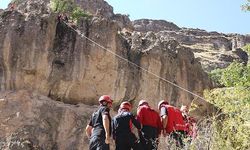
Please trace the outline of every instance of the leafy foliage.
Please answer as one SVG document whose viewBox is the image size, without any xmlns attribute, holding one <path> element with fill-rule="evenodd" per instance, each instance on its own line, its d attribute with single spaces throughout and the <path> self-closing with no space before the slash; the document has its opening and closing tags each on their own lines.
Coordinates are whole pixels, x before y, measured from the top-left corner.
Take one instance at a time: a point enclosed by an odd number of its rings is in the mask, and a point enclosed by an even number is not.
<svg viewBox="0 0 250 150">
<path fill-rule="evenodd" d="M 209 74 L 209 76 L 217 85 L 221 85 L 221 79 L 223 71 L 222 69 L 214 69 L 216 70 L 212 70 Z"/>
<path fill-rule="evenodd" d="M 78 6 L 77 6 L 73 0 L 51 0 L 51 8 L 53 12 L 58 13 L 64 13 L 69 14 L 72 20 L 74 21 L 78 21 L 81 17 L 85 17 L 89 18 L 91 15 L 87 13 L 82 9 Z"/>
<path fill-rule="evenodd" d="M 218 120 L 219 119 L 214 119 L 212 126 L 213 131 L 212 137 L 212 141 L 211 145 L 212 149 L 250 149 L 250 143 L 247 141 L 250 141 L 250 128 L 249 124 L 250 118 L 250 91 L 249 93 L 250 88 L 246 87 L 235 87 L 232 88 L 215 89 L 211 91 L 205 91 L 205 95 L 206 99 L 215 105 L 222 109 L 222 112 L 227 115 L 222 119 Z"/>
<path fill-rule="evenodd" d="M 249 56 L 250 54 L 250 44 L 247 44 L 247 45 L 243 47 L 243 50 L 247 52 Z"/>
<path fill-rule="evenodd" d="M 228 68 L 222 69 L 218 69 L 214 70 L 210 73 L 210 77 L 217 83 L 221 85 L 223 85 L 227 87 L 242 86 L 249 87 L 250 85 L 250 65 L 244 65 L 240 63 L 236 62 L 234 62 L 227 67 Z"/>
<path fill-rule="evenodd" d="M 74 7 L 72 14 L 71 13 L 72 20 L 78 20 L 78 19 L 83 17 L 84 18 L 89 18 L 91 15 L 87 13 L 84 12 L 80 7 L 76 7 L 75 9 Z"/>
<path fill-rule="evenodd" d="M 250 11 L 250 0 L 246 0 L 249 1 L 244 5 L 242 5 L 242 9 L 246 11 Z"/>
<path fill-rule="evenodd" d="M 223 118 L 218 119 L 214 118 L 211 122 L 212 122 L 212 128 L 211 137 L 212 135 L 211 149 L 234 149 L 239 150 L 246 149 L 250 149 L 250 143 L 249 145 L 250 137 L 250 91 L 250 64 L 246 65 L 240 63 L 234 62 L 224 69 L 219 69 L 215 70 L 210 73 L 211 78 L 221 85 L 225 85 L 225 88 L 215 89 L 209 91 L 205 91 L 204 94 L 207 100 L 212 103 L 217 107 L 221 108 L 223 114 L 224 114 Z M 250 46 L 248 45 L 242 48 L 249 53 L 250 51 Z"/>
<path fill-rule="evenodd" d="M 20 0 L 11 0 L 11 3 L 15 3 L 19 1 Z"/>
<path fill-rule="evenodd" d="M 71 11 L 69 10 L 71 6 L 70 6 L 72 3 L 72 1 L 64 0 L 52 0 L 51 3 L 51 7 L 53 12 L 60 13 L 65 13 Z"/>
</svg>

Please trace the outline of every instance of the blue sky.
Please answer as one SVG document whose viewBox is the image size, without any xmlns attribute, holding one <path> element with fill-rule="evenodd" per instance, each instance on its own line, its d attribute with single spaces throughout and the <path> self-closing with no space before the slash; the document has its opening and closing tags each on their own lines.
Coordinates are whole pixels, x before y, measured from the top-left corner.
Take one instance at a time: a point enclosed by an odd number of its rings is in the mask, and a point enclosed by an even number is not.
<svg viewBox="0 0 250 150">
<path fill-rule="evenodd" d="M 109 4 L 113 6 L 115 13 L 129 14 L 131 20 L 139 19 L 143 18 L 154 19 L 161 19 L 169 21 L 174 23 L 180 27 L 187 27 L 204 29 L 208 31 L 216 31 L 226 33 L 233 33 L 250 34 L 250 12 L 245 12 L 241 10 L 241 5 L 247 2 L 247 0 L 106 0 Z"/>
<path fill-rule="evenodd" d="M 109 4 L 113 6 L 115 13 L 129 14 L 131 20 L 146 18 L 151 19 L 161 19 L 172 22 L 180 27 L 184 27 L 197 28 L 204 29 L 208 31 L 214 31 L 226 33 L 231 33 L 250 34 L 250 12 L 245 12 L 241 10 L 241 5 L 247 2 L 247 0 L 106 0 Z M 6 8 L 8 3 L 11 0 L 0 0 L 0 8 Z"/>
<path fill-rule="evenodd" d="M 11 0 L 0 0 L 0 7 L 1 9 L 6 8 L 8 4 L 10 1 Z"/>
</svg>

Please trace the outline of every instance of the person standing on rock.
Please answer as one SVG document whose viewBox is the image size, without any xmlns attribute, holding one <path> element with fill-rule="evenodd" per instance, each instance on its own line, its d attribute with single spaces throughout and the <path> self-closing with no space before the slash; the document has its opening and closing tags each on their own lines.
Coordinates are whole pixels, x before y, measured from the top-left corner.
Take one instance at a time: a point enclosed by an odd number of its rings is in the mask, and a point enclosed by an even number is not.
<svg viewBox="0 0 250 150">
<path fill-rule="evenodd" d="M 158 138 L 161 132 L 162 126 L 158 112 L 151 108 L 146 100 L 141 100 L 138 105 L 137 114 L 137 119 L 141 122 L 142 126 L 142 129 L 139 135 L 140 136 L 140 140 L 143 147 L 143 150 L 157 150 L 158 146 Z"/>
<path fill-rule="evenodd" d="M 158 103 L 158 109 L 160 110 L 160 114 L 163 127 L 163 132 L 162 130 L 163 136 L 169 135 L 171 139 L 174 139 L 176 143 L 176 146 L 181 148 L 184 147 L 183 139 L 186 135 L 186 126 L 183 118 L 182 113 L 179 109 L 173 106 L 169 105 L 169 104 L 167 101 L 163 100 Z"/>
<path fill-rule="evenodd" d="M 86 135 L 90 138 L 89 150 L 108 150 L 110 149 L 109 144 L 110 144 L 111 128 L 111 122 L 110 109 L 112 106 L 112 101 L 109 95 L 104 95 L 99 98 L 99 102 L 100 106 L 97 111 L 95 111 L 92 115 L 88 125 L 87 126 L 85 130 L 86 131 Z"/>
<path fill-rule="evenodd" d="M 113 118 L 112 125 L 113 138 L 114 138 L 116 146 L 116 150 L 131 150 L 131 148 L 136 149 L 137 145 L 136 143 L 137 139 L 135 135 L 132 131 L 132 125 L 133 125 L 139 130 L 141 129 L 141 125 L 139 121 L 135 119 L 135 116 L 131 113 L 130 112 L 132 108 L 132 106 L 129 102 L 125 101 L 127 102 L 122 102 L 118 111 L 118 114 Z"/>
</svg>

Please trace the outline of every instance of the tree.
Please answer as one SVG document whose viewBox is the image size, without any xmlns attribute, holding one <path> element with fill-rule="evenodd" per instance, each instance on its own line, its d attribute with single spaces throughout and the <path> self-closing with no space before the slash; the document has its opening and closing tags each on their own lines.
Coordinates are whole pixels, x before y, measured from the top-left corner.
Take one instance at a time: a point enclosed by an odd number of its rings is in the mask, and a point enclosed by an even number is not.
<svg viewBox="0 0 250 150">
<path fill-rule="evenodd" d="M 88 18 L 91 16 L 89 14 L 85 12 L 79 7 L 75 7 L 73 10 L 71 15 L 72 19 L 72 20 L 76 21 L 80 18 L 83 17 Z"/>
<path fill-rule="evenodd" d="M 250 91 L 250 64 L 246 65 L 236 62 L 234 62 L 224 69 L 218 69 L 211 72 L 210 76 L 218 83 L 225 86 L 224 88 L 220 88 L 207 91 L 204 92 L 205 99 L 219 108 L 221 108 L 221 113 L 225 114 L 223 118 L 217 119 L 212 120 L 211 139 L 211 149 L 234 149 L 238 150 L 245 149 L 249 149 L 250 145 L 248 141 L 250 140 Z M 243 49 L 249 53 L 250 48 L 248 44 Z"/>
<path fill-rule="evenodd" d="M 250 0 L 246 0 L 249 1 L 244 5 L 242 5 L 242 9 L 246 11 L 250 11 Z"/>
<path fill-rule="evenodd" d="M 236 62 L 234 62 L 227 67 L 228 68 L 222 69 L 218 69 L 211 71 L 210 76 L 217 85 L 220 85 L 228 87 L 235 87 L 237 86 L 250 87 L 250 64 L 246 65 Z"/>
<path fill-rule="evenodd" d="M 79 19 L 83 17 L 88 18 L 91 16 L 90 14 L 85 12 L 83 9 L 78 6 L 77 5 L 73 0 L 51 0 L 51 8 L 53 12 L 58 13 L 64 13 L 68 14 L 70 18 L 74 21 L 78 21 Z"/>
<path fill-rule="evenodd" d="M 69 0 L 52 0 L 51 3 L 51 7 L 53 11 L 53 12 L 60 13 L 67 13 L 71 12 L 74 6 L 72 5 L 74 4 L 73 1 Z"/>
<path fill-rule="evenodd" d="M 243 49 L 245 51 L 249 54 L 247 55 L 250 55 L 250 44 L 248 44 L 244 46 Z"/>
</svg>

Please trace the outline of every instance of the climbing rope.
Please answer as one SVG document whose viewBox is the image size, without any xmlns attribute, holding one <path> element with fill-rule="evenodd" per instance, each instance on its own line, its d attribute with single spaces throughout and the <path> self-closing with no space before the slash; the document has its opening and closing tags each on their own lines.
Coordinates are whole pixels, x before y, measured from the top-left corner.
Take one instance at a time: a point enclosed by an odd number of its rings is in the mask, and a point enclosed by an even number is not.
<svg viewBox="0 0 250 150">
<path fill-rule="evenodd" d="M 152 72 L 151 72 L 144 68 L 136 64 L 121 56 L 106 48 L 93 40 L 89 38 L 83 34 L 78 30 L 74 29 L 73 27 L 69 25 L 65 22 L 63 20 L 63 23 L 73 30 L 79 35 L 83 38 L 87 39 L 88 40 L 99 47 L 105 50 L 114 55 L 122 60 L 123 60 L 133 65 L 150 74 L 170 84 L 190 94 L 196 97 L 206 101 L 204 98 L 184 88 L 164 78 Z M 196 99 L 191 100 L 193 101 Z"/>
</svg>

